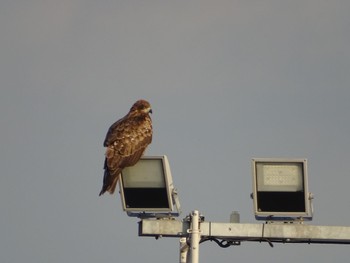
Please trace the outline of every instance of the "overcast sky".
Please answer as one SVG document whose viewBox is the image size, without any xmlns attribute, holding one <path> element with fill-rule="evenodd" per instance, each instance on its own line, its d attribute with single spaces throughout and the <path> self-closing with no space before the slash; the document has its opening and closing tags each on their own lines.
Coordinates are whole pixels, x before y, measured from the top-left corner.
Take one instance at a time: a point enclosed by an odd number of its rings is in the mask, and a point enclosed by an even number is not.
<svg viewBox="0 0 350 263">
<path fill-rule="evenodd" d="M 112 123 L 126 114 L 133 103 L 140 98 L 149 99 L 153 108 L 154 138 L 147 155 L 168 155 L 175 185 L 178 189 L 183 210 L 180 220 L 197 208 L 209 222 L 228 222 L 231 211 L 238 210 L 244 223 L 257 223 L 253 216 L 251 162 L 252 157 L 295 157 L 308 159 L 310 191 L 315 195 L 313 225 L 350 225 L 349 185 L 350 133 L 350 0 L 202 0 L 93 1 L 85 0 L 36 1 L 2 0 L 0 4 L 0 146 L 0 261 L 8 263 L 69 262 L 178 262 L 178 239 L 138 237 L 137 219 L 127 217 L 122 210 L 119 194 L 98 196 L 102 184 L 104 151 L 102 144 L 107 130 Z M 206 242 L 200 246 L 200 263 L 219 262 L 348 262 L 349 246 L 340 245 L 277 244 L 273 249 L 265 243 L 244 243 L 240 246 L 222 249 L 213 242 Z"/>
</svg>

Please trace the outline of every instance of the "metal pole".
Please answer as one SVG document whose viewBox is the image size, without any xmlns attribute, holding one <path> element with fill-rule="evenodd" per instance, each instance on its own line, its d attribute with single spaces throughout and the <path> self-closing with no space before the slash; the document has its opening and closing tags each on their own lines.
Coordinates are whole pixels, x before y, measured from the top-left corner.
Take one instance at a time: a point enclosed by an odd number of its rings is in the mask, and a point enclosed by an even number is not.
<svg viewBox="0 0 350 263">
<path fill-rule="evenodd" d="M 186 237 L 182 237 L 184 238 L 180 238 L 180 261 L 178 262 L 183 263 L 187 263 L 187 256 L 189 248 L 186 241 Z"/>
<path fill-rule="evenodd" d="M 192 213 L 191 223 L 192 223 L 190 232 L 191 240 L 191 246 L 190 250 L 191 254 L 191 263 L 199 263 L 199 245 L 201 233 L 200 235 L 199 221 L 200 221 L 199 211 L 195 210 Z"/>
</svg>

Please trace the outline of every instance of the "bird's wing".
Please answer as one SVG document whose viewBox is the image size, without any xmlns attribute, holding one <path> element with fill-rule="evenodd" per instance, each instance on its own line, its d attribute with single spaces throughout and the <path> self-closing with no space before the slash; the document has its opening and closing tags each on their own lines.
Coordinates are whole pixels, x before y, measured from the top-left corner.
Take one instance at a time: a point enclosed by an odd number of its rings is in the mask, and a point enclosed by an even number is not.
<svg viewBox="0 0 350 263">
<path fill-rule="evenodd" d="M 147 146 L 151 143 L 152 139 L 152 128 L 151 119 L 148 117 L 141 121 L 136 118 L 127 118 L 127 116 L 113 124 L 110 128 L 106 136 L 104 143 L 105 147 L 107 147 L 106 154 L 107 159 L 113 159 L 113 163 L 117 164 L 107 163 L 108 167 L 113 166 L 117 166 L 121 168 L 133 165 L 138 161 Z M 108 148 L 113 149 L 114 154 L 108 153 Z"/>
<path fill-rule="evenodd" d="M 124 133 L 124 127 L 126 126 L 125 122 L 127 122 L 127 117 L 128 117 L 127 115 L 117 121 L 113 124 L 110 127 L 106 135 L 103 145 L 106 147 L 110 146 L 115 141 L 122 138 Z"/>
</svg>

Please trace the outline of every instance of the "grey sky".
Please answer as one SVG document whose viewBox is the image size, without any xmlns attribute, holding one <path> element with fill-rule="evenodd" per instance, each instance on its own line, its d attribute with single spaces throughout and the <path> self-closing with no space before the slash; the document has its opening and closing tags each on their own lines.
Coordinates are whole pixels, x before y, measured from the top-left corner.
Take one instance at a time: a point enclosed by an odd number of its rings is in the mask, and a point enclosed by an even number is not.
<svg viewBox="0 0 350 263">
<path fill-rule="evenodd" d="M 137 237 L 137 220 L 128 217 L 122 212 L 119 195 L 97 197 L 102 183 L 103 140 L 109 125 L 126 113 L 134 101 L 140 98 L 148 99 L 153 105 L 154 140 L 148 151 L 149 155 L 168 155 L 174 182 L 179 191 L 184 217 L 196 208 L 210 221 L 228 221 L 232 209 L 241 212 L 241 222 L 255 222 L 250 196 L 252 183 L 250 162 L 253 157 L 294 157 L 307 158 L 309 162 L 309 186 L 315 197 L 314 203 L 315 215 L 312 224 L 325 225 L 350 225 L 349 195 L 350 119 L 350 74 L 350 2 L 345 0 L 275 1 L 271 0 L 141 1 L 33 1 L 5 0 L 0 2 L 0 122 L 1 126 L 0 177 L 0 262 L 141 262 L 178 262 L 178 239 L 157 239 Z M 272 249 L 266 244 L 243 243 L 240 247 L 221 249 L 211 241 L 200 246 L 200 262 L 296 262 L 347 262 L 349 253 L 347 246 L 325 245 L 277 245 Z"/>
</svg>

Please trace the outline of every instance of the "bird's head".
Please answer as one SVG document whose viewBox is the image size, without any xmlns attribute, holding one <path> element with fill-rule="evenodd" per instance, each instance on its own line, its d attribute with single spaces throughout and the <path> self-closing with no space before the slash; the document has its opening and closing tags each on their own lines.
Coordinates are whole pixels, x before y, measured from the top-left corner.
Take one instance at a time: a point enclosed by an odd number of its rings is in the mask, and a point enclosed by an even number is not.
<svg viewBox="0 0 350 263">
<path fill-rule="evenodd" d="M 133 105 L 130 110 L 130 113 L 137 115 L 142 115 L 152 113 L 152 109 L 150 103 L 148 101 L 144 100 L 137 100 Z"/>
</svg>

